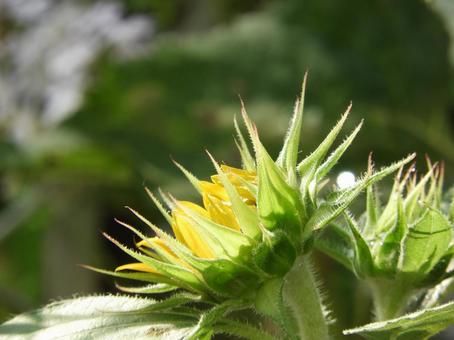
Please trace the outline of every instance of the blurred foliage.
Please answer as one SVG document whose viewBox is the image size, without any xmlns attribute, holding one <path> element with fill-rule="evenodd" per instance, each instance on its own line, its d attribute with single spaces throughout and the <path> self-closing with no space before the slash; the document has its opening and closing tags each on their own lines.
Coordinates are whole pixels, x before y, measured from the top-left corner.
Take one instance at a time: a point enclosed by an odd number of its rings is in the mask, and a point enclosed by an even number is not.
<svg viewBox="0 0 454 340">
<path fill-rule="evenodd" d="M 167 1 L 151 0 L 122 0 L 129 12 L 136 13 L 149 14 L 155 19 L 160 30 L 193 30 L 229 21 L 239 14 L 260 9 L 266 2 L 271 2 L 271 0 L 211 0 L 171 0 Z"/>
<path fill-rule="evenodd" d="M 81 262 L 105 266 L 118 261 L 118 254 L 100 238 L 98 230 L 109 230 L 111 234 L 129 244 L 133 243 L 111 219 L 125 215 L 121 207 L 127 203 L 138 207 L 158 223 L 159 219 L 142 192 L 143 183 L 155 190 L 158 185 L 180 197 L 193 195 L 170 160 L 169 154 L 192 171 L 208 176 L 213 171 L 203 149 L 208 148 L 218 160 L 234 164 L 239 162 L 233 141 L 232 116 L 239 113 L 238 93 L 244 100 L 249 113 L 260 127 L 265 144 L 275 151 L 280 144 L 304 71 L 309 70 L 309 83 L 306 99 L 306 123 L 302 138 L 303 150 L 312 150 L 353 99 L 352 126 L 364 117 L 365 126 L 338 169 L 351 169 L 357 174 L 364 170 L 368 152 L 373 151 L 377 164 L 389 163 L 415 150 L 422 157 L 426 152 L 435 160 L 444 159 L 447 164 L 447 182 L 452 184 L 454 163 L 452 132 L 453 124 L 453 72 L 448 53 L 450 38 L 443 19 L 424 1 L 361 1 L 335 2 L 327 0 L 273 2 L 269 1 L 196 1 L 193 6 L 183 0 L 165 1 L 123 0 L 129 11 L 153 16 L 157 20 L 160 31 L 148 53 L 133 60 L 122 62 L 114 61 L 106 51 L 93 68 L 91 85 L 82 108 L 62 126 L 25 145 L 11 145 L 5 137 L 0 147 L 3 209 L 0 218 L 0 318 L 35 306 L 51 298 L 63 297 L 74 293 L 114 289 L 111 282 L 76 267 Z M 367 321 L 367 293 L 353 281 L 353 276 L 324 257 L 320 257 L 321 273 L 333 303 L 334 315 L 339 316 L 337 327 L 347 328 Z"/>
</svg>

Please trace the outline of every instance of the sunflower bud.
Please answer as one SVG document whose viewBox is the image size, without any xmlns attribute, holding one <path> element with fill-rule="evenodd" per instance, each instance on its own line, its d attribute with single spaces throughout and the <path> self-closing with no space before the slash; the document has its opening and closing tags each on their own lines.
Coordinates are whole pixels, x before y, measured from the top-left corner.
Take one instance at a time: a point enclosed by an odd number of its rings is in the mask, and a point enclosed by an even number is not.
<svg viewBox="0 0 454 340">
<path fill-rule="evenodd" d="M 336 191 L 326 199 L 319 199 L 320 184 L 351 143 L 359 131 L 361 124 L 327 157 L 328 152 L 346 120 L 350 107 L 326 138 L 315 151 L 298 163 L 299 145 L 303 111 L 304 82 L 301 96 L 296 103 L 293 117 L 282 150 L 275 162 L 261 143 L 256 127 L 249 118 L 242 104 L 242 116 L 255 152 L 252 154 L 236 121 L 237 141 L 243 164 L 243 169 L 218 164 L 210 154 L 216 173 L 207 181 L 198 179 L 182 166 L 176 163 L 201 196 L 201 204 L 177 200 L 169 195 L 161 194 L 167 208 L 147 189 L 148 194 L 171 226 L 174 236 L 166 233 L 137 212 L 131 209 L 136 216 L 152 229 L 156 236 L 148 237 L 126 223 L 119 222 L 136 234 L 141 240 L 137 245 L 139 251 L 132 250 L 110 238 L 116 244 L 139 262 L 118 267 L 115 272 L 97 270 L 117 277 L 158 283 L 160 289 L 183 288 L 207 296 L 226 297 L 252 295 L 266 282 L 274 278 L 282 278 L 291 268 L 296 258 L 311 241 L 314 230 L 322 228 L 344 211 L 350 203 L 364 188 L 398 168 L 398 164 L 374 174 L 370 173 L 348 190 Z"/>
<path fill-rule="evenodd" d="M 333 251 L 331 255 L 345 264 L 355 272 L 357 276 L 366 280 L 371 286 L 376 297 L 376 303 L 381 305 L 377 311 L 378 316 L 394 317 L 404 310 L 414 290 L 428 289 L 451 275 L 447 268 L 453 255 L 452 238 L 452 223 L 443 208 L 442 199 L 443 167 L 429 163 L 429 171 L 419 181 L 412 166 L 404 176 L 402 167 L 397 175 L 387 203 L 383 207 L 380 203 L 374 187 L 370 186 L 367 191 L 367 210 L 357 223 L 350 214 L 346 214 L 347 228 L 333 226 L 330 232 L 347 235 L 343 239 L 344 244 L 331 244 L 332 249 L 338 249 L 337 254 Z M 370 162 L 369 169 L 373 168 Z"/>
<path fill-rule="evenodd" d="M 450 246 L 452 238 L 451 222 L 442 210 L 442 183 L 443 179 L 442 168 L 436 165 L 431 167 L 427 174 L 417 181 L 416 174 L 412 174 L 412 167 L 402 179 L 401 171 L 396 179 L 387 204 L 382 209 L 379 205 L 373 187 L 368 188 L 368 196 L 367 217 L 362 219 L 366 221 L 363 228 L 350 224 L 352 230 L 360 230 L 358 238 L 362 238 L 367 245 L 372 261 L 369 272 L 356 268 L 359 276 L 379 276 L 406 281 L 414 286 L 437 283 L 442 277 L 452 255 L 452 250 Z"/>
</svg>

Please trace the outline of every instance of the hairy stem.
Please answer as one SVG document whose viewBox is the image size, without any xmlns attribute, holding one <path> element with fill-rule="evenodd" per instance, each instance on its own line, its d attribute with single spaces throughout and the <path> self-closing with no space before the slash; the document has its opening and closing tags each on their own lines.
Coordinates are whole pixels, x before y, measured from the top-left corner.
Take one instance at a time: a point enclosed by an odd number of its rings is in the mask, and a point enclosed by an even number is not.
<svg viewBox="0 0 454 340">
<path fill-rule="evenodd" d="M 306 340 L 314 340 L 312 339 L 324 340 L 329 339 L 328 327 L 323 305 L 319 290 L 315 279 L 310 260 L 308 256 L 301 255 L 296 261 L 289 273 L 286 275 L 282 292 L 284 305 L 288 307 L 294 320 L 296 321 L 297 335 L 299 339 Z"/>
<path fill-rule="evenodd" d="M 232 320 L 223 319 L 223 320 L 219 322 L 216 326 L 216 332 L 223 333 L 253 340 L 272 340 L 275 338 L 269 334 L 264 331 L 247 324 Z"/>
<path fill-rule="evenodd" d="M 375 316 L 377 321 L 381 321 L 394 318 L 402 315 L 405 311 L 408 301 L 409 296 L 413 293 L 413 291 L 399 282 L 392 282 L 387 280 L 377 279 L 369 282 L 372 291 L 373 301 L 375 309 Z"/>
</svg>

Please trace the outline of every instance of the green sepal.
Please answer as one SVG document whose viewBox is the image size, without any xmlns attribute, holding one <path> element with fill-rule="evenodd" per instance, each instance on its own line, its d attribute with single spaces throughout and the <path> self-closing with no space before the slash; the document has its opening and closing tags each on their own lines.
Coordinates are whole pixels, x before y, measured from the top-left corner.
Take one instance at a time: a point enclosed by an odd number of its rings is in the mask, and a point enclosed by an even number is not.
<svg viewBox="0 0 454 340">
<path fill-rule="evenodd" d="M 351 103 L 340 119 L 318 147 L 308 156 L 298 164 L 297 169 L 301 177 L 300 186 L 300 190 L 306 205 L 310 203 L 315 204 L 315 198 L 316 180 L 315 175 L 319 166 L 342 128 L 349 114 L 351 107 Z"/>
<path fill-rule="evenodd" d="M 94 267 L 86 265 L 82 265 L 83 268 L 102 274 L 107 275 L 114 277 L 128 280 L 132 280 L 146 282 L 162 284 L 166 284 L 170 286 L 178 285 L 179 281 L 175 281 L 170 278 L 163 275 L 151 273 L 135 272 L 126 272 L 118 271 L 118 272 Z"/>
<path fill-rule="evenodd" d="M 363 228 L 361 231 L 363 235 L 367 238 L 373 235 L 375 230 L 377 229 L 377 224 L 381 211 L 380 200 L 376 188 L 374 184 L 367 186 L 366 193 L 366 210 L 365 223 Z M 372 152 L 369 154 L 367 174 L 372 174 L 374 171 L 374 167 L 372 159 Z M 402 167 L 399 172 L 399 174 L 402 170 Z"/>
<path fill-rule="evenodd" d="M 377 269 L 387 275 L 393 275 L 397 272 L 399 259 L 401 254 L 402 242 L 408 229 L 403 205 L 401 197 L 399 197 L 397 203 L 397 214 L 395 224 L 385 235 L 382 242 L 379 242 L 377 246 L 378 250 L 375 256 L 375 262 Z"/>
<path fill-rule="evenodd" d="M 366 222 L 364 227 L 363 232 L 365 236 L 370 236 L 374 230 L 377 225 L 378 218 L 379 214 L 379 204 L 376 190 L 374 185 L 370 185 L 366 191 Z"/>
<path fill-rule="evenodd" d="M 300 97 L 297 99 L 294 110 L 294 114 L 291 120 L 289 128 L 281 151 L 276 162 L 284 171 L 288 182 L 292 186 L 296 186 L 297 182 L 297 178 L 296 169 L 300 139 L 304 106 L 304 100 L 307 77 L 307 71 L 304 78 Z"/>
<path fill-rule="evenodd" d="M 352 272 L 354 272 L 354 241 L 350 232 L 349 232 L 339 225 L 331 224 L 324 228 L 316 232 L 315 241 L 315 247 L 332 258 L 333 259 L 343 265 Z"/>
<path fill-rule="evenodd" d="M 106 238 L 126 253 L 140 262 L 148 265 L 167 276 L 171 277 L 177 284 L 179 286 L 186 289 L 198 292 L 203 292 L 203 284 L 192 271 L 179 265 L 167 263 L 160 261 L 148 256 L 139 253 L 130 249 L 106 234 L 104 234 Z"/>
<path fill-rule="evenodd" d="M 267 232 L 264 242 L 259 243 L 257 247 L 253 251 L 253 258 L 256 266 L 266 273 L 273 276 L 282 276 L 286 274 L 293 264 L 298 253 L 293 242 L 286 233 L 280 230 L 277 230 L 273 232 Z"/>
<path fill-rule="evenodd" d="M 202 192 L 202 191 L 199 184 L 199 180 L 189 171 L 185 168 L 179 163 L 172 159 L 173 162 L 180 170 L 197 191 L 200 195 Z"/>
<path fill-rule="evenodd" d="M 380 170 L 372 174 L 367 174 L 364 178 L 360 180 L 353 186 L 349 188 L 331 193 L 324 202 L 319 205 L 313 213 L 305 227 L 305 230 L 315 230 L 323 228 L 341 214 L 362 191 L 369 186 L 377 182 L 398 169 L 410 161 L 415 157 L 415 154 L 411 154 L 406 158 Z"/>
<path fill-rule="evenodd" d="M 256 155 L 258 184 L 257 201 L 257 210 L 261 225 L 272 231 L 279 227 L 284 229 L 296 239 L 300 239 L 302 232 L 302 222 L 304 219 L 304 213 L 298 189 L 289 185 L 286 181 L 285 176 L 282 171 L 270 156 L 260 141 L 256 128 L 250 120 L 243 106 L 242 111 L 244 121 L 253 143 Z"/>
<path fill-rule="evenodd" d="M 234 124 L 237 135 L 238 140 L 239 141 L 235 140 L 238 150 L 239 149 L 242 161 L 243 168 L 246 170 L 251 171 L 255 171 L 256 167 L 254 159 L 251 154 L 248 147 L 244 137 L 238 125 L 236 118 L 234 118 Z"/>
<path fill-rule="evenodd" d="M 245 304 L 242 300 L 230 299 L 219 304 L 215 305 L 207 311 L 202 313 L 198 323 L 191 334 L 186 339 L 189 340 L 211 339 L 211 335 L 213 334 L 213 330 L 215 330 L 215 323 L 228 314 L 234 311 L 243 309 L 249 306 L 249 304 Z"/>
<path fill-rule="evenodd" d="M 165 298 L 161 300 L 157 300 L 152 304 L 143 308 L 134 310 L 134 313 L 139 312 L 148 313 L 153 312 L 157 312 L 171 309 L 185 305 L 191 303 L 199 303 L 201 302 L 206 303 L 208 302 L 203 300 L 201 295 L 196 295 L 186 292 L 178 292 Z"/>
<path fill-rule="evenodd" d="M 117 289 L 118 289 L 124 292 L 134 294 L 155 294 L 166 293 L 177 290 L 179 288 L 178 287 L 167 284 L 163 284 L 159 283 L 155 284 L 151 284 L 143 286 L 138 287 L 124 286 L 117 283 L 115 285 Z"/>
<path fill-rule="evenodd" d="M 318 168 L 315 174 L 316 182 L 320 182 L 330 171 L 336 164 L 337 162 L 345 152 L 351 144 L 360 130 L 362 126 L 363 122 L 361 121 L 358 125 L 346 139 L 334 150 Z"/>
<path fill-rule="evenodd" d="M 402 193 L 405 187 L 405 184 L 413 168 L 411 165 L 403 179 L 401 180 L 403 169 L 403 165 L 399 170 L 395 177 L 392 189 L 385 207 L 383 208 L 374 228 L 371 232 L 372 235 L 375 236 L 387 231 L 392 227 L 396 217 L 398 204 L 397 203 L 399 197 L 402 197 Z"/>
<path fill-rule="evenodd" d="M 240 266 L 228 260 L 214 260 L 200 273 L 208 286 L 219 295 L 228 297 L 235 296 L 240 296 L 254 290 L 262 282 L 262 278 L 252 270 L 244 266 Z"/>
<path fill-rule="evenodd" d="M 422 211 L 426 208 L 422 206 L 420 201 L 423 196 L 426 183 L 432 178 L 434 168 L 433 168 L 428 171 L 428 173 L 408 192 L 404 201 L 404 205 L 407 217 L 411 221 L 415 216 L 417 217 L 422 215 Z"/>
<path fill-rule="evenodd" d="M 363 278 L 374 274 L 374 264 L 372 255 L 369 247 L 367 243 L 364 239 L 359 231 L 355 221 L 353 219 L 348 213 L 345 213 L 345 218 L 353 236 L 354 244 L 354 268 L 355 272 L 358 277 Z"/>
<path fill-rule="evenodd" d="M 168 211 L 167 211 L 161 203 L 146 186 L 145 189 L 145 190 L 147 194 L 153 202 L 158 209 L 169 224 L 173 223 L 172 222 L 172 218 Z"/>
<path fill-rule="evenodd" d="M 257 158 L 258 162 L 257 168 L 258 184 L 257 210 L 259 215 L 260 221 L 267 229 L 273 231 L 279 228 L 283 228 L 295 238 L 300 238 L 302 233 L 302 207 L 299 194 L 297 189 L 288 185 L 285 180 L 281 171 L 262 146 L 258 146 Z"/>
</svg>

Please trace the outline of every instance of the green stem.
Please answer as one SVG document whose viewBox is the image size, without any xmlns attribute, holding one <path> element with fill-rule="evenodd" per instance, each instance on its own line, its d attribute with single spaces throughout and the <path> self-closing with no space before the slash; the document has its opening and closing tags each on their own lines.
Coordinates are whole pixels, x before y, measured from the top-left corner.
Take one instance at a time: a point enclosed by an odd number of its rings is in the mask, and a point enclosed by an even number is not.
<svg viewBox="0 0 454 340">
<path fill-rule="evenodd" d="M 408 301 L 409 296 L 413 293 L 413 291 L 399 282 L 380 279 L 376 279 L 369 282 L 372 292 L 373 301 L 375 309 L 375 316 L 377 321 L 382 321 L 394 318 L 402 315 L 405 311 Z"/>
<path fill-rule="evenodd" d="M 240 337 L 252 340 L 272 340 L 276 338 L 266 332 L 248 324 L 243 323 L 233 320 L 224 319 L 217 323 L 215 328 L 218 333 L 223 333 Z"/>
<path fill-rule="evenodd" d="M 298 338 L 304 340 L 325 340 L 329 339 L 328 327 L 320 294 L 309 257 L 302 255 L 296 259 L 295 263 L 285 278 L 282 292 L 284 305 L 290 309 L 292 315 L 296 322 L 297 334 Z"/>
</svg>

